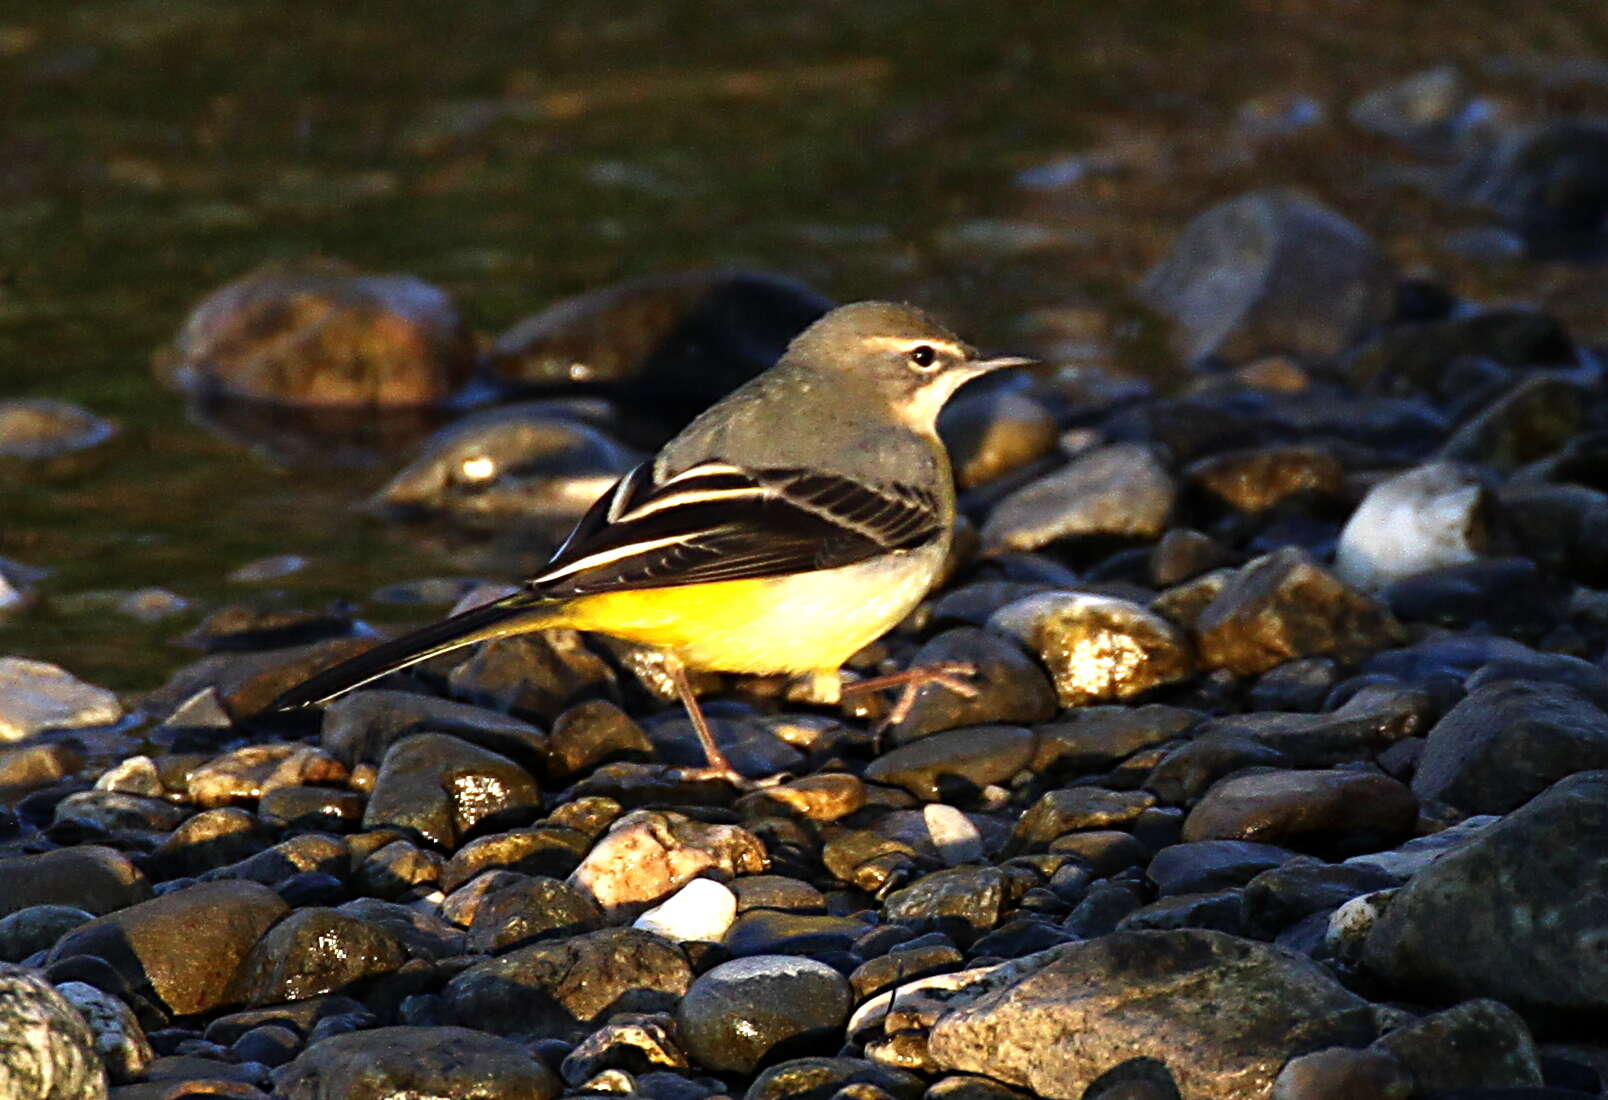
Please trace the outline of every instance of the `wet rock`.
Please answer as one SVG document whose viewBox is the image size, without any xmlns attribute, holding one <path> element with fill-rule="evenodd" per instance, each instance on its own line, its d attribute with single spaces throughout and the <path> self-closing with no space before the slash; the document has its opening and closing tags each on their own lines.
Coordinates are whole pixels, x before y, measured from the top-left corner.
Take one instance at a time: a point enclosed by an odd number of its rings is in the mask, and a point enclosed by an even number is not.
<svg viewBox="0 0 1608 1100">
<path fill-rule="evenodd" d="M 202 881 L 245 880 L 275 887 L 295 876 L 308 872 L 319 872 L 338 876 L 345 876 L 350 860 L 350 852 L 346 844 L 336 838 L 321 834 L 308 833 L 293 837 L 245 859 L 203 873 L 199 877 Z"/>
<path fill-rule="evenodd" d="M 1371 1044 L 1368 1050 L 1388 1055 L 1409 1071 L 1419 1092 L 1448 1089 L 1539 1086 L 1543 1083 L 1540 1056 L 1531 1034 L 1520 1016 L 1508 1007 L 1494 1000 L 1471 1000 L 1395 1029 Z"/>
<path fill-rule="evenodd" d="M 962 943 L 969 943 L 1001 922 L 1012 899 L 1011 883 L 1005 872 L 996 867 L 958 867 L 932 873 L 889 895 L 884 907 L 886 919 L 913 925 L 920 929 L 941 931 Z"/>
<path fill-rule="evenodd" d="M 1507 472 L 1553 453 L 1579 432 L 1593 395 L 1579 380 L 1562 373 L 1534 372 L 1465 423 L 1440 448 L 1439 457 L 1448 461 L 1474 463 Z"/>
<path fill-rule="evenodd" d="M 46 904 L 20 909 L 0 919 L 0 961 L 20 962 L 36 952 L 47 949 L 63 935 L 93 919 L 93 914 L 78 907 Z"/>
<path fill-rule="evenodd" d="M 465 942 L 466 949 L 474 953 L 497 954 L 539 939 L 559 938 L 599 929 L 603 923 L 603 913 L 590 898 L 557 879 L 539 876 L 505 886 L 489 893 L 475 911 Z"/>
<path fill-rule="evenodd" d="M 1186 479 L 1193 487 L 1210 498 L 1245 513 L 1261 514 L 1292 498 L 1330 500 L 1342 498 L 1345 492 L 1345 471 L 1338 457 L 1328 449 L 1305 445 L 1277 445 L 1220 452 L 1192 463 L 1185 472 Z"/>
<path fill-rule="evenodd" d="M 561 301 L 520 322 L 499 337 L 488 354 L 488 366 L 497 378 L 523 387 L 601 390 L 685 420 L 776 362 L 791 339 L 830 308 L 831 303 L 807 287 L 773 275 L 735 271 L 713 271 L 646 277 Z"/>
<path fill-rule="evenodd" d="M 293 1059 L 303 1048 L 301 1037 L 292 1029 L 283 1025 L 269 1024 L 249 1029 L 230 1045 L 230 1053 L 244 1061 L 255 1062 L 271 1067 L 283 1065 Z"/>
<path fill-rule="evenodd" d="M 723 943 L 734 956 L 773 955 L 805 955 L 818 956 L 848 951 L 866 931 L 866 924 L 852 917 L 785 912 L 765 909 L 752 909 L 738 916 L 726 933 Z"/>
<path fill-rule="evenodd" d="M 1157 799 L 1150 793 L 1138 791 L 1111 791 L 1096 787 L 1074 787 L 1047 792 L 1023 814 L 1013 829 L 1006 853 L 1015 854 L 1044 845 L 1054 838 L 1073 831 L 1119 827 L 1134 822 L 1143 811 L 1155 805 Z"/>
<path fill-rule="evenodd" d="M 265 792 L 259 803 L 259 814 L 267 825 L 345 832 L 356 828 L 361 823 L 367 799 L 360 792 L 308 786 L 284 786 Z"/>
<path fill-rule="evenodd" d="M 1333 712 L 1315 715 L 1274 712 L 1229 715 L 1203 723 L 1197 734 L 1202 739 L 1252 737 L 1279 752 L 1283 759 L 1299 767 L 1318 767 L 1369 759 L 1393 744 L 1424 731 L 1434 712 L 1434 704 L 1424 692 L 1386 685 L 1361 689 Z"/>
<path fill-rule="evenodd" d="M 400 739 L 387 751 L 363 818 L 364 829 L 391 827 L 404 829 L 450 851 L 472 830 L 516 823 L 519 817 L 533 817 L 540 804 L 540 791 L 528 773 L 508 758 L 445 734 L 419 733 Z"/>
<path fill-rule="evenodd" d="M 845 1057 L 810 1057 L 794 1059 L 771 1067 L 758 1075 L 744 1096 L 744 1100 L 810 1100 L 814 1097 L 841 1097 L 846 1100 L 921 1100 L 924 1086 L 920 1078 L 895 1068 L 882 1066 L 866 1059 Z"/>
<path fill-rule="evenodd" d="M 349 768 L 363 761 L 379 763 L 393 743 L 410 734 L 424 732 L 447 734 L 510 758 L 532 772 L 544 765 L 548 745 L 540 730 L 528 722 L 485 708 L 416 693 L 368 688 L 339 698 L 325 708 L 321 734 L 322 747 Z"/>
<path fill-rule="evenodd" d="M 767 1061 L 789 1053 L 803 1053 L 810 1046 L 833 1045 L 852 1005 L 848 979 L 824 964 L 806 958 L 761 955 L 721 964 L 698 978 L 676 1009 L 676 1017 L 687 1052 L 700 1064 L 717 1072 L 749 1074 Z"/>
<path fill-rule="evenodd" d="M 350 634 L 353 626 L 352 617 L 338 606 L 316 611 L 279 606 L 277 600 L 226 605 L 209 613 L 198 626 L 177 639 L 183 644 L 211 652 L 230 650 L 267 649 L 302 644 Z"/>
<path fill-rule="evenodd" d="M 1172 740 L 1184 734 L 1200 719 L 1196 712 L 1159 704 L 1149 704 L 1141 707 L 1105 706 L 1084 706 L 1068 713 L 1063 719 L 1035 728 L 1037 744 L 1031 770 L 1040 775 L 1080 775 L 1103 772 L 1137 753 Z"/>
<path fill-rule="evenodd" d="M 197 884 L 114 912 L 80 927 L 58 941 L 49 957 L 53 961 L 79 954 L 98 956 L 111 964 L 137 989 L 147 984 L 167 1009 L 182 1016 L 205 1011 L 224 1003 L 234 971 L 267 929 L 286 915 L 289 907 L 272 891 L 256 883 L 235 881 Z"/>
<path fill-rule="evenodd" d="M 1010 494 L 994 508 L 981 530 L 984 545 L 993 550 L 1036 550 L 1059 539 L 1098 536 L 1144 539 L 1159 537 L 1166 530 L 1178 493 L 1174 480 L 1150 449 L 1136 444 L 1120 443 L 1095 449 L 1074 459 L 1069 465 Z"/>
<path fill-rule="evenodd" d="M 1588 246 L 1598 240 L 1608 216 L 1608 121 L 1592 118 L 1574 118 L 1555 120 L 1518 135 L 1504 147 L 1472 190 L 1474 199 L 1495 209 L 1506 221 L 1529 236 L 1542 252 L 1570 252 L 1569 241 Z"/>
<path fill-rule="evenodd" d="M 544 874 L 556 877 L 569 875 L 584 857 L 591 843 L 589 836 L 570 828 L 539 826 L 533 828 L 496 834 L 471 841 L 459 849 L 441 870 L 440 881 L 443 890 L 454 890 L 487 869 L 502 868 L 529 874 Z"/>
<path fill-rule="evenodd" d="M 1319 358 L 1338 354 L 1388 317 L 1394 300 L 1394 281 L 1388 261 L 1360 229 L 1311 199 L 1290 191 L 1255 191 L 1217 205 L 1188 224 L 1169 257 L 1148 274 L 1141 290 L 1145 300 L 1176 323 L 1175 343 L 1186 359 L 1216 358 L 1239 361 L 1277 352 Z"/>
<path fill-rule="evenodd" d="M 938 802 L 948 794 L 974 793 L 987 785 L 1002 783 L 1029 765 L 1036 745 L 1031 731 L 1015 725 L 966 726 L 924 736 L 878 757 L 865 770 L 864 777 L 867 782 L 896 785 L 929 802 Z"/>
<path fill-rule="evenodd" d="M 204 808 L 256 801 L 268 792 L 281 787 L 323 782 L 332 783 L 345 781 L 348 769 L 327 754 L 311 746 L 291 744 L 264 744 L 244 747 L 210 761 L 190 772 L 187 784 L 189 799 Z"/>
<path fill-rule="evenodd" d="M 1129 909 L 1116 923 L 1116 930 L 1123 931 L 1197 929 L 1209 929 L 1236 935 L 1246 935 L 1243 892 L 1233 887 L 1206 892 L 1180 894 L 1159 898 L 1153 902 Z"/>
<path fill-rule="evenodd" d="M 885 955 L 867 961 L 851 973 L 850 980 L 857 1000 L 862 1002 L 885 990 L 920 978 L 962 969 L 965 955 L 943 935 L 927 935 L 897 946 Z"/>
<path fill-rule="evenodd" d="M 904 840 L 884 836 L 867 829 L 844 829 L 827 837 L 822 847 L 821 859 L 828 872 L 840 881 L 874 894 L 890 886 L 906 880 L 920 859 L 916 849 Z"/>
<path fill-rule="evenodd" d="M 1270 1100 L 1345 1100 L 1352 1097 L 1368 1097 L 1372 1100 L 1407 1100 L 1415 1093 L 1412 1075 L 1393 1058 L 1379 1051 L 1332 1047 L 1293 1057 L 1279 1073 L 1274 1083 Z"/>
<path fill-rule="evenodd" d="M 1260 673 L 1291 659 L 1313 656 L 1332 656 L 1352 662 L 1395 641 L 1400 629 L 1384 605 L 1349 589 L 1301 549 L 1290 547 L 1259 557 L 1235 573 L 1195 622 L 1201 663 L 1245 675 Z"/>
<path fill-rule="evenodd" d="M 720 942 L 730 928 L 737 912 L 737 897 L 728 887 L 711 879 L 697 878 L 688 883 L 663 902 L 645 912 L 633 922 L 632 926 L 676 942 L 692 941 L 714 943 Z"/>
<path fill-rule="evenodd" d="M 14 398 L 0 401 L 0 459 L 43 461 L 95 446 L 109 438 L 115 431 L 114 424 L 67 402 L 45 398 Z"/>
<path fill-rule="evenodd" d="M 1488 826 L 1500 819 L 1494 815 L 1476 815 L 1433 833 L 1413 838 L 1393 849 L 1354 856 L 1344 861 L 1350 865 L 1371 867 L 1404 881 L 1420 872 L 1447 853 L 1462 846 Z"/>
<path fill-rule="evenodd" d="M 328 993 L 343 992 L 364 979 L 395 971 L 409 958 L 403 945 L 388 931 L 332 909 L 315 907 L 300 909 L 280 921 L 257 942 L 235 972 L 228 1000 L 254 1006 L 299 1000 Z"/>
<path fill-rule="evenodd" d="M 1453 65 L 1445 65 L 1419 72 L 1366 93 L 1350 105 L 1347 115 L 1352 124 L 1365 131 L 1394 141 L 1420 152 L 1433 152 L 1445 150 L 1478 119 L 1482 112 L 1461 72 Z"/>
<path fill-rule="evenodd" d="M 594 697 L 614 697 L 617 693 L 617 677 L 607 663 L 589 649 L 578 631 L 552 628 L 542 632 L 498 639 L 481 644 L 472 656 L 452 670 L 448 681 L 451 692 L 478 704 L 529 719 L 551 721 L 575 702 Z"/>
<path fill-rule="evenodd" d="M 134 905 L 151 897 L 152 889 L 144 873 L 119 851 L 95 845 L 85 845 L 42 853 L 0 859 L 0 881 L 6 884 L 0 895 L 0 915 L 7 915 L 38 905 L 70 906 L 98 915 Z"/>
<path fill-rule="evenodd" d="M 692 970 L 682 949 L 644 931 L 616 928 L 522 947 L 468 968 L 448 982 L 443 997 L 453 1018 L 500 1035 L 553 1036 L 575 1041 L 592 1031 L 597 1023 L 619 1012 L 658 1012 L 672 1010 L 692 982 Z"/>
<path fill-rule="evenodd" d="M 771 726 L 749 714 L 741 713 L 729 716 L 707 715 L 715 741 L 735 770 L 749 778 L 760 779 L 784 773 L 805 770 L 803 754 L 776 736 Z M 654 749 L 654 757 L 668 766 L 700 768 L 706 761 L 694 727 L 681 708 L 677 707 L 659 713 L 646 723 L 645 732 Z M 668 773 L 664 778 L 675 783 L 675 773 Z"/>
<path fill-rule="evenodd" d="M 1087 866 L 1094 875 L 1102 878 L 1144 864 L 1151 854 L 1145 845 L 1128 833 L 1115 829 L 1097 829 L 1065 834 L 1054 839 L 1047 848 L 1050 852 L 1073 856 Z"/>
<path fill-rule="evenodd" d="M 30 791 L 50 786 L 75 773 L 83 766 L 83 757 L 71 747 L 59 744 L 27 744 L 0 750 L 0 798 L 10 803 Z"/>
<path fill-rule="evenodd" d="M 397 1026 L 337 1035 L 314 1044 L 275 1076 L 275 1096 L 287 1100 L 380 1100 L 400 1096 L 474 1097 L 478 1100 L 554 1100 L 564 1089 L 556 1075 L 518 1043 L 461 1027 L 419 1027 Z"/>
<path fill-rule="evenodd" d="M 1289 850 L 1272 845 L 1230 840 L 1209 840 L 1171 845 L 1156 853 L 1146 869 L 1146 874 L 1162 896 L 1202 893 L 1246 884 L 1262 872 L 1278 866 L 1293 857 Z"/>
<path fill-rule="evenodd" d="M 985 980 L 983 995 L 963 999 L 934 1023 L 927 1047 L 937 1067 L 979 1073 L 1050 1096 L 1076 1096 L 1112 1065 L 1137 1057 L 1155 1059 L 1172 1072 L 1183 1095 L 1235 1100 L 1267 1097 L 1276 1074 L 1289 1056 L 1316 1045 L 1366 1042 L 1374 1032 L 1369 1004 L 1347 991 L 1318 966 L 1281 950 L 1217 932 L 1188 930 L 1120 933 L 1052 949 L 1021 970 L 1008 969 Z"/>
<path fill-rule="evenodd" d="M 1059 433 L 1055 419 L 1042 405 L 1025 395 L 1007 390 L 985 390 L 961 393 L 945 407 L 939 419 L 939 433 L 950 456 L 958 489 L 967 489 L 986 484 L 1052 453 Z"/>
<path fill-rule="evenodd" d="M 177 671 L 164 685 L 145 697 L 141 708 L 146 714 L 169 721 L 176 730 L 216 730 L 223 727 L 220 718 L 258 714 L 282 693 L 298 685 L 316 672 L 362 653 L 378 643 L 374 638 L 341 637 L 307 644 L 249 653 L 216 653 Z M 179 715 L 180 709 L 187 706 L 200 708 L 196 713 Z"/>
<path fill-rule="evenodd" d="M 443 862 L 439 854 L 422 848 L 406 840 L 396 840 L 372 852 L 357 867 L 353 881 L 363 894 L 384 899 L 394 899 L 421 885 L 438 883 Z"/>
<path fill-rule="evenodd" d="M 17 742 L 51 729 L 76 729 L 113 724 L 122 717 L 123 710 L 114 693 L 79 680 L 63 669 L 47 662 L 17 657 L 0 657 L 0 742 Z"/>
<path fill-rule="evenodd" d="M 589 424 L 563 414 L 565 410 L 545 401 L 495 407 L 458 420 L 429 439 L 416 457 L 373 496 L 371 503 L 382 508 L 446 515 L 473 523 L 573 522 L 642 457 Z"/>
<path fill-rule="evenodd" d="M 1475 688 L 1431 729 L 1413 779 L 1413 791 L 1422 798 L 1439 799 L 1471 813 L 1502 813 L 1520 806 L 1559 779 L 1576 772 L 1608 767 L 1608 715 L 1581 692 L 1565 684 L 1497 680 Z"/>
<path fill-rule="evenodd" d="M 555 778 L 562 780 L 578 775 L 602 764 L 621 760 L 644 761 L 653 759 L 654 746 L 638 724 L 616 705 L 604 700 L 590 700 L 565 710 L 555 721 L 550 735 L 548 767 Z"/>
<path fill-rule="evenodd" d="M 863 808 L 867 800 L 865 785 L 858 777 L 841 773 L 822 773 L 748 793 L 738 800 L 735 809 L 746 818 L 779 812 L 815 821 L 826 822 L 838 820 Z"/>
<path fill-rule="evenodd" d="M 440 918 L 429 905 L 411 906 L 366 897 L 344 902 L 335 910 L 340 914 L 363 922 L 388 933 L 402 943 L 411 958 L 429 960 L 464 954 L 463 935 Z"/>
<path fill-rule="evenodd" d="M 1387 847 L 1411 834 L 1417 818 L 1418 801 L 1402 783 L 1379 774 L 1350 771 L 1274 771 L 1238 775 L 1215 784 L 1185 819 L 1184 841 L 1224 839 L 1271 843 L 1305 852 L 1350 854 Z"/>
<path fill-rule="evenodd" d="M 1369 934 L 1364 956 L 1368 968 L 1393 988 L 1434 1001 L 1491 996 L 1525 1012 L 1599 1012 L 1605 1005 L 1603 963 L 1593 945 L 1600 939 L 1602 922 L 1595 901 L 1608 885 L 1608 772 L 1582 773 L 1563 780 L 1415 875 L 1394 897 Z"/>
<path fill-rule="evenodd" d="M 81 982 L 62 982 L 56 985 L 57 992 L 78 1010 L 94 1036 L 94 1046 L 111 1081 L 120 1083 L 141 1078 L 153 1057 L 152 1049 L 133 1011 L 122 1000 L 95 987 Z"/>
<path fill-rule="evenodd" d="M 825 912 L 826 902 L 824 895 L 814 887 L 800 880 L 776 874 L 763 874 L 737 878 L 729 884 L 737 899 L 739 913 L 758 908 L 764 908 L 798 912 L 816 913 Z"/>
<path fill-rule="evenodd" d="M 1131 601 L 1088 593 L 1050 592 L 1028 597 L 999 609 L 988 621 L 988 629 L 1015 637 L 1038 656 L 1050 673 L 1061 706 L 1076 707 L 1103 700 L 1124 699 L 1189 677 L 1194 671 L 1194 652 L 1185 634 L 1165 618 Z"/>
<path fill-rule="evenodd" d="M 75 1007 L 34 970 L 0 964 L 0 1032 L 9 1038 L 0 1050 L 0 1094 L 33 1100 L 106 1100 L 107 1076 L 96 1051 L 93 1032 Z"/>
<path fill-rule="evenodd" d="M 362 276 L 335 264 L 318 264 L 296 269 L 262 268 L 204 298 L 186 320 L 173 346 L 174 380 L 184 388 L 264 401 L 322 406 L 420 406 L 440 403 L 469 378 L 474 366 L 473 342 L 452 301 L 440 290 L 409 276 Z"/>
<path fill-rule="evenodd" d="M 920 686 L 907 716 L 891 729 L 895 742 L 905 743 L 942 730 L 987 723 L 1044 721 L 1056 712 L 1055 693 L 1044 674 L 1013 642 L 973 627 L 959 627 L 941 633 L 924 644 L 910 662 L 912 668 L 957 662 L 971 665 L 976 674 L 964 678 L 976 691 L 975 697 L 965 697 L 934 683 Z"/>
<path fill-rule="evenodd" d="M 704 824 L 674 812 L 637 811 L 617 820 L 570 876 L 569 883 L 596 902 L 609 917 L 640 912 L 703 874 L 727 878 L 766 871 L 768 861 L 764 845 L 751 833 L 737 826 Z"/>
<path fill-rule="evenodd" d="M 1269 939 L 1310 914 L 1336 909 L 1353 898 L 1395 886 L 1400 881 L 1393 876 L 1368 865 L 1330 864 L 1305 856 L 1298 856 L 1258 875 L 1247 884 L 1243 893 L 1245 929 L 1250 934 Z"/>
<path fill-rule="evenodd" d="M 1347 522 L 1337 548 L 1334 572 L 1342 581 L 1362 591 L 1378 591 L 1398 580 L 1441 567 L 1473 561 L 1489 547 L 1493 499 L 1474 470 L 1451 463 L 1438 462 L 1399 473 L 1373 487 Z"/>
<path fill-rule="evenodd" d="M 53 832 L 66 824 L 93 833 L 107 834 L 124 831 L 166 832 L 176 827 L 185 818 L 185 810 L 161 799 L 136 796 L 115 791 L 91 790 L 70 794 L 56 805 L 52 826 Z"/>
<path fill-rule="evenodd" d="M 689 1069 L 689 1062 L 677 1043 L 673 1018 L 666 1014 L 636 1015 L 621 1014 L 582 1041 L 562 1062 L 561 1072 L 565 1080 L 578 1085 L 607 1070 L 614 1069 L 633 1074 L 643 1074 L 656 1071 Z"/>
<path fill-rule="evenodd" d="M 101 774 L 95 783 L 95 789 L 152 797 L 162 797 L 166 791 L 155 763 L 149 756 L 137 755 L 126 759 Z"/>
</svg>

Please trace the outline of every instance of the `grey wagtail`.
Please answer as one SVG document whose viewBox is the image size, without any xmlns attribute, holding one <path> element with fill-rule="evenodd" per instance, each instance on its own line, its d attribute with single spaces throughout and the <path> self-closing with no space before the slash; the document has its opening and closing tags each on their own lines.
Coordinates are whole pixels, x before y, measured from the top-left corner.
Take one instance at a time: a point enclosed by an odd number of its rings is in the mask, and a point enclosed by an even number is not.
<svg viewBox="0 0 1608 1100">
<path fill-rule="evenodd" d="M 388 642 L 318 674 L 276 699 L 270 710 L 314 706 L 413 663 L 477 642 L 554 627 L 594 631 L 658 650 L 709 762 L 699 773 L 743 783 L 717 746 L 687 680 L 686 669 L 809 678 L 812 696 L 828 704 L 841 697 L 841 664 L 911 613 L 938 577 L 949 548 L 956 505 L 949 459 L 935 429 L 940 408 L 963 383 L 983 373 L 1032 362 L 1021 358 L 984 358 L 920 309 L 868 301 L 834 309 L 795 338 L 775 365 L 702 413 L 656 455 L 624 477 L 592 506 L 543 570 L 513 594 Z M 945 670 L 914 670 L 852 684 L 858 690 L 945 680 Z"/>
</svg>

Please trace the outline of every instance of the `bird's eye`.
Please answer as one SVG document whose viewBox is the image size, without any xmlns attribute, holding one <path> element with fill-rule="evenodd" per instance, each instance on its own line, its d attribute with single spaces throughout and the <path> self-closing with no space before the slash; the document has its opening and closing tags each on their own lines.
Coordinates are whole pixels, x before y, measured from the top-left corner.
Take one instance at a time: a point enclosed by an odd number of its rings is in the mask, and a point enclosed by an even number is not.
<svg viewBox="0 0 1608 1100">
<path fill-rule="evenodd" d="M 933 347 L 923 344 L 915 347 L 909 351 L 908 356 L 911 363 L 918 368 L 929 369 L 937 362 L 937 353 Z"/>
</svg>

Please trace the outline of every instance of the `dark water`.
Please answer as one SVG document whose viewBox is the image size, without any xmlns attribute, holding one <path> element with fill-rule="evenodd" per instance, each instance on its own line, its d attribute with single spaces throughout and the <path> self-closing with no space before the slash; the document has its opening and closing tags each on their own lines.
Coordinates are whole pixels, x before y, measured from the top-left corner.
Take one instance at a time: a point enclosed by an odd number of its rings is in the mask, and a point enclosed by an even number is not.
<svg viewBox="0 0 1608 1100">
<path fill-rule="evenodd" d="M 1307 187 L 1376 235 L 1401 265 L 1476 300 L 1529 300 L 1556 311 L 1586 340 L 1608 335 L 1602 268 L 1467 256 L 1446 245 L 1449 232 L 1487 225 L 1490 217 L 1391 180 L 1416 160 L 1347 126 L 1344 106 L 1357 94 L 1430 65 L 1456 61 L 1500 109 L 1521 117 L 1608 110 L 1608 18 L 1599 0 L 1195 3 L 746 3 L 310 2 L 181 0 L 62 4 L 12 1 L 0 8 L 0 380 L 4 394 L 66 397 L 121 424 L 113 443 L 50 464 L 0 469 L 0 555 L 52 569 L 41 607 L 0 622 L 0 653 L 48 658 L 95 682 L 130 692 L 152 688 L 192 655 L 171 642 L 210 608 L 277 588 L 308 606 L 404 580 L 475 572 L 452 550 L 350 511 L 389 468 L 290 468 L 195 426 L 149 366 L 191 305 L 209 290 L 265 261 L 325 253 L 371 270 L 411 272 L 450 290 L 479 332 L 489 335 L 557 297 L 649 272 L 733 264 L 795 275 L 837 298 L 900 297 L 930 305 L 982 342 L 1084 359 L 1165 380 L 1177 370 L 1136 318 L 1129 291 L 1189 217 L 1220 196 L 1279 182 Z M 122 592 L 157 585 L 191 600 L 190 612 L 148 625 L 109 609 Z M 1019 173 L 1093 150 L 1093 172 L 1045 190 L 1020 186 Z M 231 583 L 226 574 L 254 558 L 294 551 L 308 567 L 271 582 Z M 1291 106 L 1323 115 L 1316 124 L 1268 137 L 1241 117 Z M 363 612 L 379 619 L 421 612 L 369 602 Z"/>
</svg>

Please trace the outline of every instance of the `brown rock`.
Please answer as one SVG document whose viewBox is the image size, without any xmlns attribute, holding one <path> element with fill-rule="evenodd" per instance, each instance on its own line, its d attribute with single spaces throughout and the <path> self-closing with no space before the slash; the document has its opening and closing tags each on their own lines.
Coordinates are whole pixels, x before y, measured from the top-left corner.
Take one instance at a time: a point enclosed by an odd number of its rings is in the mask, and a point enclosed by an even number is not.
<svg viewBox="0 0 1608 1100">
<path fill-rule="evenodd" d="M 1346 492 L 1345 471 L 1339 459 L 1331 452 L 1320 447 L 1299 445 L 1277 445 L 1218 453 L 1193 463 L 1185 472 L 1186 478 L 1194 487 L 1232 507 L 1247 513 L 1262 513 L 1289 497 L 1302 496 L 1338 499 Z"/>
<path fill-rule="evenodd" d="M 0 860 L 0 917 L 35 905 L 60 905 L 76 907 L 98 916 L 151 898 L 151 887 L 144 874 L 122 852 L 92 844 Z"/>
<path fill-rule="evenodd" d="M 1405 785 L 1384 775 L 1358 771 L 1269 771 L 1234 776 L 1213 785 L 1184 821 L 1183 841 L 1249 840 L 1315 853 L 1351 854 L 1389 847 L 1411 835 L 1417 820 L 1418 802 Z"/>
<path fill-rule="evenodd" d="M 756 836 L 737 826 L 704 824 L 677 813 L 642 810 L 621 817 L 595 845 L 567 881 L 592 899 L 611 917 L 637 914 L 700 875 L 728 879 L 737 875 L 762 873 L 769 867 L 766 849 Z"/>
<path fill-rule="evenodd" d="M 1027 597 L 1001 608 L 988 620 L 988 628 L 1014 637 L 1038 656 L 1050 673 L 1061 706 L 1076 707 L 1098 701 L 1130 698 L 1165 684 L 1188 678 L 1194 671 L 1193 648 L 1184 633 L 1164 617 L 1130 601 L 1107 596 L 1074 592 L 1049 592 Z"/>
</svg>

